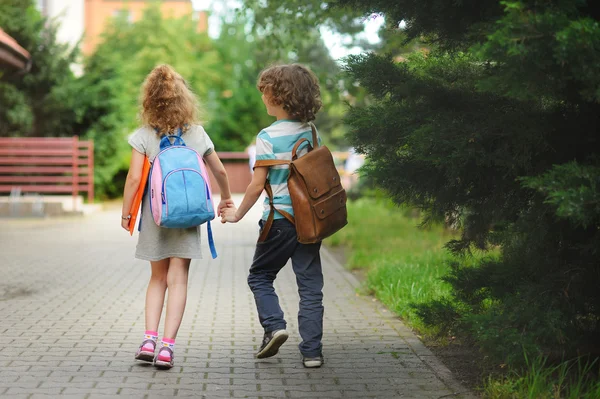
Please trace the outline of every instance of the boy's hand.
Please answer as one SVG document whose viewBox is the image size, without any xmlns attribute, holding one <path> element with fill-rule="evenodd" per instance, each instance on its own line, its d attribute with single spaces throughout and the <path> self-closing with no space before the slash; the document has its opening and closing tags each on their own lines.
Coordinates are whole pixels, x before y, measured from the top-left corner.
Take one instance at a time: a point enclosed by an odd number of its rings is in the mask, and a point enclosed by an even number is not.
<svg viewBox="0 0 600 399">
<path fill-rule="evenodd" d="M 228 222 L 232 223 L 236 223 L 240 220 L 236 215 L 237 208 L 225 208 L 221 213 L 221 223 L 225 223 Z"/>
<path fill-rule="evenodd" d="M 234 201 L 230 198 L 226 199 L 221 199 L 220 203 L 218 204 L 217 211 L 217 216 L 222 216 L 222 213 L 224 209 L 229 208 L 235 208 L 235 206 Z"/>
</svg>

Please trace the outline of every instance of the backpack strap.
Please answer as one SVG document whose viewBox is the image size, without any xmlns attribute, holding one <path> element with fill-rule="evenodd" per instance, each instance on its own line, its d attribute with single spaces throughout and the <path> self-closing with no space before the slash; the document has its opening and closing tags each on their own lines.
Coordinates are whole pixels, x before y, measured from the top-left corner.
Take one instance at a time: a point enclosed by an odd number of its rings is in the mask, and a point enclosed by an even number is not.
<svg viewBox="0 0 600 399">
<path fill-rule="evenodd" d="M 160 149 L 161 151 L 170 146 L 174 146 L 178 145 L 181 146 L 185 146 L 185 143 L 182 138 L 178 135 L 166 135 L 164 136 L 163 136 L 160 142 Z M 171 143 L 170 138 L 174 139 L 173 143 Z"/>
<path fill-rule="evenodd" d="M 161 151 L 170 146 L 173 146 L 177 145 L 182 146 L 186 146 L 185 142 L 184 141 L 181 136 L 182 134 L 182 130 L 183 129 L 179 128 L 173 133 L 175 134 L 165 134 L 161 139 L 159 146 Z M 173 140 L 173 142 L 170 141 L 171 137 Z"/>
<path fill-rule="evenodd" d="M 301 138 L 303 139 L 298 140 L 292 150 L 292 160 L 296 160 L 298 158 L 297 153 L 297 151 L 302 144 L 307 143 L 309 148 L 309 153 L 312 149 L 312 145 L 311 147 L 309 140 L 305 138 Z"/>
<path fill-rule="evenodd" d="M 269 199 L 269 207 L 272 209 L 269 211 L 269 215 L 260 235 L 258 238 L 258 242 L 262 242 L 267 239 L 268 234 L 271 229 L 271 225 L 273 225 L 273 220 L 275 216 L 275 206 L 273 203 L 273 190 L 271 189 L 271 185 L 268 179 L 265 183 L 265 190 Z M 278 159 L 259 159 L 254 164 L 254 168 L 261 167 L 269 167 L 277 165 L 289 165 L 291 162 Z M 288 213 L 284 211 L 277 210 L 277 212 L 281 213 L 284 217 L 294 223 L 294 217 Z"/>
<path fill-rule="evenodd" d="M 269 167 L 277 165 L 289 165 L 290 161 L 273 159 L 268 159 L 264 160 L 256 160 L 254 166 L 254 168 L 259 167 Z"/>
<path fill-rule="evenodd" d="M 209 219 L 207 222 L 207 235 L 209 246 L 211 253 L 212 259 L 214 259 L 217 257 L 217 253 L 212 232 L 211 223 Z M 207 197 L 212 204 L 212 196 L 209 185 L 207 183 Z"/>
<path fill-rule="evenodd" d="M 207 231 L 209 246 L 211 253 L 212 258 L 215 259 L 217 256 L 217 252 L 215 246 L 211 225 L 210 221 L 207 221 Z"/>
<path fill-rule="evenodd" d="M 270 211 L 266 222 L 259 237 L 258 242 L 264 242 L 271 228 L 274 219 L 274 215 L 275 209 L 273 202 L 274 199 L 272 189 L 268 180 L 266 180 L 264 189 L 267 193 L 269 200 Z M 273 159 L 266 160 L 256 160 L 255 163 L 254 168 L 259 167 L 269 167 L 277 165 L 289 165 L 289 161 Z M 278 210 L 282 215 L 285 213 L 293 219 L 293 217 L 287 212 Z"/>
<path fill-rule="evenodd" d="M 309 126 L 310 125 L 312 132 L 312 147 L 315 148 L 319 147 L 319 144 L 318 137 L 315 125 L 311 122 L 308 122 Z"/>
<path fill-rule="evenodd" d="M 279 212 L 282 215 L 290 222 L 295 225 L 295 220 L 293 216 L 287 212 L 279 209 L 276 209 L 273 202 L 273 194 L 271 186 L 268 179 L 265 184 L 265 190 L 267 193 L 269 200 L 270 211 L 267 220 L 264 225 L 261 233 L 258 239 L 258 242 L 262 242 L 265 241 L 272 226 L 274 219 L 274 215 L 275 211 Z"/>
</svg>

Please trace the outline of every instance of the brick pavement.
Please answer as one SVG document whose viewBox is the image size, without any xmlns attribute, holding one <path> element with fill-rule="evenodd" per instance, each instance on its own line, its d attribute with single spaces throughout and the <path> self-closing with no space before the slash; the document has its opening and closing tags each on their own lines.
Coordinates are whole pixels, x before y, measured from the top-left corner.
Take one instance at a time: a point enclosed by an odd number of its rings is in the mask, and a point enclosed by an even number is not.
<svg viewBox="0 0 600 399">
<path fill-rule="evenodd" d="M 202 398 L 420 398 L 472 397 L 406 326 L 372 299 L 356 295 L 357 281 L 326 252 L 322 252 L 325 280 L 325 330 L 323 343 L 326 362 L 322 369 L 304 369 L 300 362 L 296 316 L 298 305 L 295 280 L 290 267 L 283 268 L 276 285 L 287 320 L 290 338 L 275 357 L 259 361 L 252 357 L 263 337 L 246 279 L 257 233 L 257 221 L 260 210 L 256 206 L 238 226 L 214 224 L 219 258 L 193 261 L 190 274 L 188 305 L 177 341 L 175 368 L 163 372 L 132 358 L 144 331 L 144 296 L 150 269 L 147 263 L 133 258 L 136 239 L 120 229 L 118 208 L 84 217 L 41 220 L 0 220 L 0 397 L 15 398 L 59 397 L 87 398 L 106 397 L 148 398 L 184 396 Z"/>
</svg>

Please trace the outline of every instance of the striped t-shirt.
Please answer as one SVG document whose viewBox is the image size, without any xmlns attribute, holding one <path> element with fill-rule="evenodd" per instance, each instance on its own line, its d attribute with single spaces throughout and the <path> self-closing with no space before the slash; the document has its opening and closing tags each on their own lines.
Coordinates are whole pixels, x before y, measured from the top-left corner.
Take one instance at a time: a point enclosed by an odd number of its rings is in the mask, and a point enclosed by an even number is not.
<svg viewBox="0 0 600 399">
<path fill-rule="evenodd" d="M 312 131 L 309 124 L 294 120 L 278 120 L 268 127 L 264 129 L 258 134 L 256 142 L 256 160 L 284 160 L 291 161 L 292 155 L 292 150 L 297 141 L 303 138 L 307 138 L 312 145 Z M 276 165 L 269 168 L 267 178 L 272 188 L 273 192 L 275 208 L 283 210 L 293 215 L 293 211 L 287 183 L 289 173 L 289 169 L 288 165 Z M 265 198 L 264 206 L 263 219 L 267 220 L 270 210 L 268 198 Z M 297 153 L 299 157 L 303 155 L 307 152 L 307 144 L 303 144 Z M 275 219 L 284 218 L 279 212 L 275 212 Z M 319 144 L 322 139 L 318 136 Z"/>
</svg>

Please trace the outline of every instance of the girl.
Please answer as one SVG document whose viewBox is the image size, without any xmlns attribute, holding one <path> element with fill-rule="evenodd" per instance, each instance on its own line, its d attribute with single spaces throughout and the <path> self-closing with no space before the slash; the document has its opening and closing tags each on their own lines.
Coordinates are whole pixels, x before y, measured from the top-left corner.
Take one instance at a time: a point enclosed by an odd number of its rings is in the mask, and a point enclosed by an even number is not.
<svg viewBox="0 0 600 399">
<path fill-rule="evenodd" d="M 201 258 L 200 235 L 200 226 L 187 229 L 162 228 L 155 224 L 151 214 L 148 194 L 142 202 L 142 223 L 135 255 L 136 258 L 150 261 L 151 269 L 151 276 L 146 295 L 145 310 L 145 335 L 143 341 L 135 355 L 135 359 L 151 362 L 156 366 L 167 368 L 173 367 L 174 361 L 173 351 L 176 337 L 184 312 L 187 294 L 188 272 L 191 259 Z M 221 200 L 217 208 L 217 214 L 220 215 L 223 208 L 233 206 L 227 175 L 223 165 L 215 152 L 212 141 L 202 127 L 197 122 L 197 100 L 182 77 L 167 65 L 160 65 L 150 72 L 143 84 L 141 98 L 141 118 L 143 126 L 133 133 L 129 139 L 129 144 L 133 147 L 131 162 L 124 189 L 121 225 L 125 230 L 129 229 L 130 216 L 129 211 L 141 179 L 144 157 L 152 162 L 158 153 L 160 140 L 165 135 L 176 134 L 181 129 L 181 136 L 187 146 L 192 148 L 202 155 L 208 167 L 213 173 L 220 188 Z M 158 351 L 155 356 L 158 336 L 158 328 L 167 289 L 168 294 L 164 332 Z"/>
</svg>

